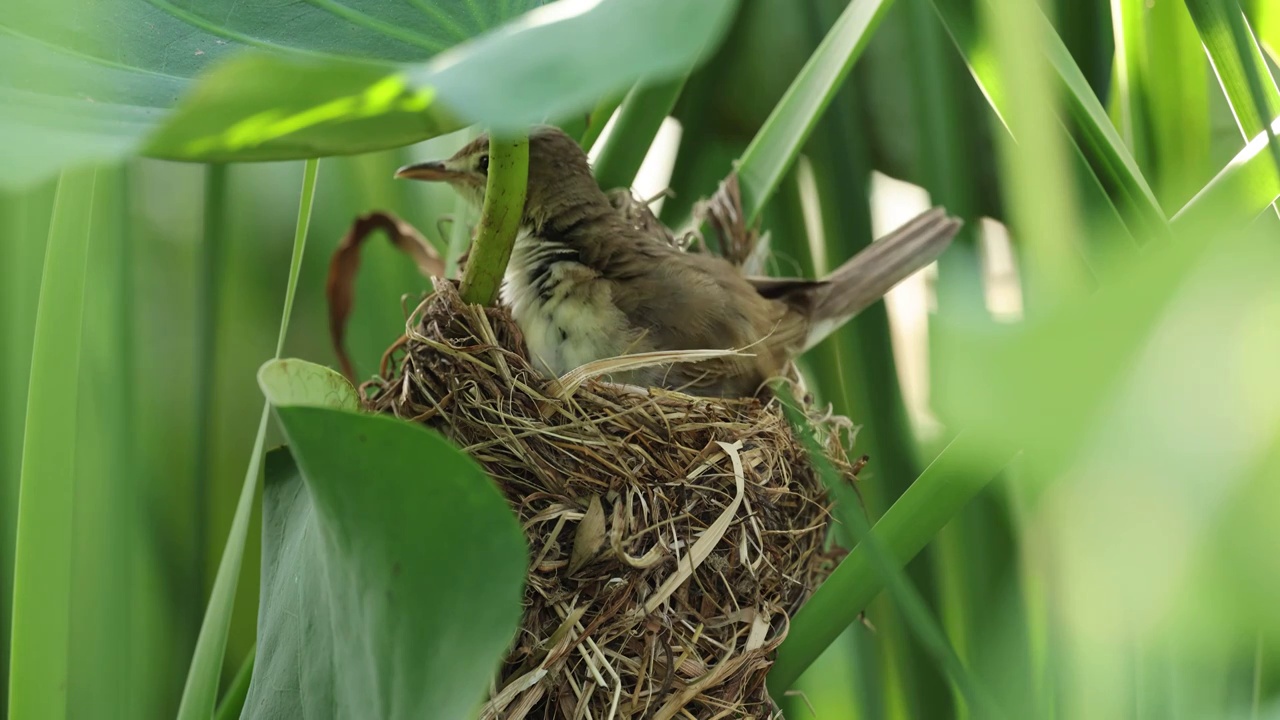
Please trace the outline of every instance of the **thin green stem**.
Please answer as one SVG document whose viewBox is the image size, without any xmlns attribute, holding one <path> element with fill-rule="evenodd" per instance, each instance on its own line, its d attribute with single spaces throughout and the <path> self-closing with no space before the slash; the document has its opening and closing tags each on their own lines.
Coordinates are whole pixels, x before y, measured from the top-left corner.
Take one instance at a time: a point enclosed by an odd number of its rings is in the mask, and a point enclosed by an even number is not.
<svg viewBox="0 0 1280 720">
<path fill-rule="evenodd" d="M 215 708 L 218 685 L 244 552 L 253 502 L 261 472 L 261 466 L 270 405 L 264 403 L 249 463 L 227 541 L 214 583 L 205 617 L 201 627 L 178 713 L 179 720 L 203 720 L 211 716 Z M 306 160 L 285 300 L 275 353 L 277 359 L 282 354 L 301 267 L 315 194 L 318 170 L 318 159 Z"/>
<path fill-rule="evenodd" d="M 488 306 L 496 300 L 521 222 L 525 202 L 528 170 L 528 138 L 523 136 L 516 139 L 492 138 L 490 143 L 488 176 L 485 198 L 476 238 L 462 278 L 460 293 L 463 301 Z"/>
<path fill-rule="evenodd" d="M 196 308 L 195 391 L 192 481 L 196 500 L 192 505 L 191 533 L 194 539 L 192 556 L 202 560 L 208 556 L 208 516 L 206 505 L 210 500 L 210 482 L 213 438 L 212 431 L 216 397 L 217 330 L 222 248 L 227 218 L 228 170 L 224 164 L 209 164 L 205 168 L 203 236 L 200 251 L 200 265 L 197 269 Z M 196 572 L 191 587 L 193 597 L 190 606 L 192 614 L 198 612 L 206 597 L 205 572 Z"/>
</svg>

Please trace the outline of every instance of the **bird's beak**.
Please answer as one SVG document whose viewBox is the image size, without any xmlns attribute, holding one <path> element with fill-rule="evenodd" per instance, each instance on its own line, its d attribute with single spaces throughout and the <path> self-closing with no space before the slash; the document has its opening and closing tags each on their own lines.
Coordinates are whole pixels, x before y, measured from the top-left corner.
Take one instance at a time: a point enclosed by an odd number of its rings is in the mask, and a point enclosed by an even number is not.
<svg viewBox="0 0 1280 720">
<path fill-rule="evenodd" d="M 395 174 L 395 178 L 428 181 L 452 181 L 461 174 L 446 167 L 445 163 L 441 161 L 430 161 L 404 166 L 397 170 Z"/>
</svg>

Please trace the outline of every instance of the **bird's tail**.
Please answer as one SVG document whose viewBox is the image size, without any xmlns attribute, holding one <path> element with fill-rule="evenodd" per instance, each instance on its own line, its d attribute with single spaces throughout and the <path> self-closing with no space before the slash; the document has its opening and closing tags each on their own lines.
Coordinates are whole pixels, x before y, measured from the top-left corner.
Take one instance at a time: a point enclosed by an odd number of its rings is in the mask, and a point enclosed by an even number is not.
<svg viewBox="0 0 1280 720">
<path fill-rule="evenodd" d="M 813 347 L 855 315 L 874 303 L 900 282 L 932 262 L 945 250 L 962 225 L 962 221 L 948 216 L 943 208 L 936 207 L 919 215 L 885 237 L 875 241 L 826 277 L 814 300 L 805 349 Z"/>
</svg>

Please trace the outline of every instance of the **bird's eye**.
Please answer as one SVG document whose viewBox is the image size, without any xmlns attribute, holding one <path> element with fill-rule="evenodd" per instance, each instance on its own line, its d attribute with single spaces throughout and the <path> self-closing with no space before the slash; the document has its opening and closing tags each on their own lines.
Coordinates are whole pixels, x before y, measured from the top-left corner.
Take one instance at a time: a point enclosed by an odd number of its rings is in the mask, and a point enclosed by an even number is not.
<svg viewBox="0 0 1280 720">
<path fill-rule="evenodd" d="M 486 154 L 481 156 L 478 161 L 478 169 L 481 173 L 486 175 L 489 167 L 489 156 Z"/>
</svg>

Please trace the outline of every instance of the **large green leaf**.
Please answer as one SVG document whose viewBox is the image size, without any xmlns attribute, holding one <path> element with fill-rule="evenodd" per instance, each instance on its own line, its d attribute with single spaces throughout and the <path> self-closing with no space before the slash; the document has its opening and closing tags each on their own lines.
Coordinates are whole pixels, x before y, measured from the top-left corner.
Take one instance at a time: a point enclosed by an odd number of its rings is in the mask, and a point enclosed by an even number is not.
<svg viewBox="0 0 1280 720">
<path fill-rule="evenodd" d="M 1 121 L 0 180 L 31 180 L 67 163 L 112 156 L 138 149 L 160 157 L 205 160 L 266 160 L 350 153 L 404 145 L 476 122 L 507 129 L 588 111 L 602 96 L 621 91 L 641 78 L 658 79 L 679 73 L 713 49 L 736 1 L 604 0 L 595 4 L 556 3 L 485 33 L 538 4 L 540 0 L 394 0 L 320 0 L 302 4 L 225 0 L 190 5 L 147 0 L 109 0 L 72 13 L 42 12 L 33 0 L 23 0 L 0 15 L 0 100 L 7 110 Z"/>
<path fill-rule="evenodd" d="M 243 718 L 464 718 L 474 711 L 518 625 L 526 549 L 521 532 L 503 497 L 477 465 L 433 432 L 389 417 L 357 414 L 323 407 L 275 407 L 299 464 L 284 449 L 268 455 L 264 496 L 264 532 L 258 653 Z"/>
</svg>

